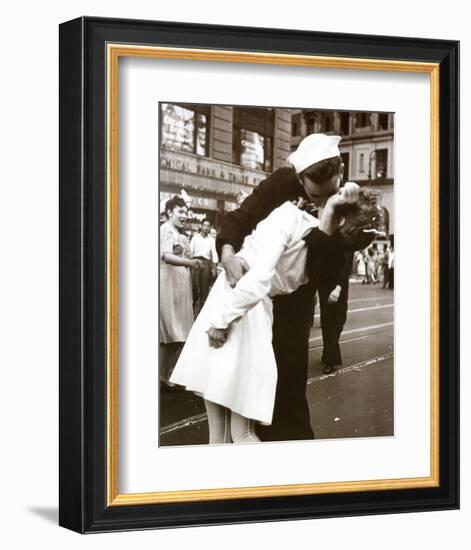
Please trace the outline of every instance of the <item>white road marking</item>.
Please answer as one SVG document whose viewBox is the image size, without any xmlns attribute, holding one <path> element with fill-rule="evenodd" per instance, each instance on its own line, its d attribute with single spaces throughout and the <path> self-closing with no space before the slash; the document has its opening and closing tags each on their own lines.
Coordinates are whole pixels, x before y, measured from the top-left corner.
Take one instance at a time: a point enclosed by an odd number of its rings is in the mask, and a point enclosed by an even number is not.
<svg viewBox="0 0 471 550">
<path fill-rule="evenodd" d="M 394 307 L 394 304 L 383 304 L 385 305 L 380 305 L 362 308 L 352 309 L 347 311 L 348 314 L 375 310 Z M 320 314 L 316 314 L 315 317 L 316 318 L 320 317 Z"/>
<path fill-rule="evenodd" d="M 206 413 L 200 413 L 202 414 L 195 415 L 191 417 L 185 418 L 179 421 L 173 423 L 164 427 L 160 431 L 160 435 L 164 435 L 183 428 L 196 424 L 200 423 L 206 420 Z"/>
<path fill-rule="evenodd" d="M 342 336 L 346 336 L 347 335 L 370 330 L 374 330 L 394 325 L 393 321 L 386 323 L 353 329 L 346 331 L 342 332 Z M 317 341 L 321 341 L 322 339 L 322 335 L 315 337 L 309 339 L 309 344 L 310 344 Z"/>
<path fill-rule="evenodd" d="M 350 299 L 348 301 L 349 305 L 351 303 L 363 302 L 372 301 L 379 301 L 387 299 L 391 298 L 390 297 L 389 295 L 384 295 L 386 296 L 379 296 L 366 298 L 362 298 Z"/>
<path fill-rule="evenodd" d="M 380 305 L 369 307 L 353 309 L 354 310 L 348 310 L 347 314 L 348 313 L 354 313 L 366 311 L 376 310 L 381 309 L 394 307 L 394 304 L 383 304 L 385 305 Z"/>
<path fill-rule="evenodd" d="M 326 375 L 325 374 L 308 379 L 307 385 L 314 384 L 326 379 L 350 372 L 354 371 L 358 371 L 365 367 L 378 364 L 394 356 L 394 352 L 389 352 L 379 356 L 356 363 L 337 370 L 330 374 Z"/>
<path fill-rule="evenodd" d="M 370 337 L 372 335 L 382 331 L 377 331 L 379 332 L 373 332 L 365 335 L 357 336 L 340 340 L 339 343 L 341 345 L 355 341 L 355 342 L 359 340 L 365 339 Z M 322 343 L 319 344 L 314 346 L 310 346 L 309 348 L 309 352 L 311 352 L 315 350 L 323 347 Z"/>
<path fill-rule="evenodd" d="M 309 385 L 317 383 L 327 378 L 333 377 L 353 371 L 361 370 L 362 368 L 377 364 L 394 356 L 393 351 L 379 356 L 353 364 L 338 370 L 331 374 L 314 377 L 308 380 L 307 383 Z M 168 425 L 162 428 L 160 431 L 161 436 L 187 427 L 193 425 L 199 424 L 207 420 L 206 413 L 202 413 L 181 420 Z"/>
</svg>

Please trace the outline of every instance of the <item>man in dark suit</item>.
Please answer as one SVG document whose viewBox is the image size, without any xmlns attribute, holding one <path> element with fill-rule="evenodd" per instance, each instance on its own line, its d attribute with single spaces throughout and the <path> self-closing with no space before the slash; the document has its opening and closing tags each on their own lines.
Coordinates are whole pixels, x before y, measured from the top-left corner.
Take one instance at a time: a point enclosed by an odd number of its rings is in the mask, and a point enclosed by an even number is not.
<svg viewBox="0 0 471 550">
<path fill-rule="evenodd" d="M 382 210 L 377 204 L 377 195 L 371 191 L 363 189 L 359 191 L 357 200 L 352 204 L 345 204 L 337 208 L 338 227 L 330 238 L 328 245 L 324 247 L 314 246 L 312 240 L 308 250 L 307 270 L 309 275 L 309 279 L 318 288 L 320 307 L 320 313 L 323 343 L 322 361 L 324 365 L 324 374 L 330 374 L 342 365 L 342 360 L 339 339 L 347 319 L 349 284 L 354 251 L 364 249 L 379 234 L 378 230 L 382 217 Z M 334 241 L 339 245 L 335 247 L 331 246 Z M 346 183 L 344 189 L 353 184 Z"/>
<path fill-rule="evenodd" d="M 343 252 L 340 256 L 339 264 L 330 278 L 321 283 L 316 280 L 316 286 L 318 287 L 320 310 L 320 316 L 323 344 L 323 350 L 321 360 L 324 366 L 323 370 L 324 374 L 331 374 L 342 365 L 342 359 L 339 340 L 347 319 L 349 284 L 353 256 L 353 252 Z"/>
<path fill-rule="evenodd" d="M 238 209 L 226 215 L 216 245 L 229 282 L 233 287 L 250 267 L 243 259 L 235 255 L 242 245 L 244 238 L 273 210 L 285 202 L 303 200 L 322 206 L 330 196 L 338 191 L 343 173 L 343 167 L 338 146 L 341 137 L 313 134 L 303 140 L 296 151 L 288 159 L 289 167 L 280 168 L 260 184 Z M 314 311 L 314 298 L 315 290 L 313 284 L 306 284 L 292 294 L 276 297 L 273 301 L 273 344 L 278 370 L 278 380 L 272 426 L 258 426 L 257 433 L 262 440 L 271 441 L 310 439 L 314 438 L 306 395 L 309 337 Z M 319 226 L 306 237 L 306 242 L 311 241 L 317 245 L 329 239 L 335 228 Z"/>
</svg>

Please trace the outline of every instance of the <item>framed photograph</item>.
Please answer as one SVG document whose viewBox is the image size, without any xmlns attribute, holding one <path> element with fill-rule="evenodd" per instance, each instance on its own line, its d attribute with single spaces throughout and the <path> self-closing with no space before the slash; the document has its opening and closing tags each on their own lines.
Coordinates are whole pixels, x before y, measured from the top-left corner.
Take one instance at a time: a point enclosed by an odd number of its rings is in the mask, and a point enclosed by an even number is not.
<svg viewBox="0 0 471 550">
<path fill-rule="evenodd" d="M 459 359 L 458 270 L 459 42 L 453 41 L 81 17 L 60 27 L 60 525 L 80 533 L 450 509 L 459 507 Z"/>
</svg>

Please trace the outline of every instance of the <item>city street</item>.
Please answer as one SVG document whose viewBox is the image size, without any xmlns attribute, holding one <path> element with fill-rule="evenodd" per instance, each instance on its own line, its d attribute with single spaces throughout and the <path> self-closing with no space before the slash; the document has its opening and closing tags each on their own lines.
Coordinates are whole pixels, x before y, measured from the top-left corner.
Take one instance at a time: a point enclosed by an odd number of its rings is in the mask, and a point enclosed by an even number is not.
<svg viewBox="0 0 471 550">
<path fill-rule="evenodd" d="M 365 285 L 351 282 L 348 319 L 341 338 L 341 347 L 344 367 L 330 375 L 323 375 L 320 359 L 322 348 L 319 313 L 317 308 L 310 339 L 309 371 L 307 393 L 311 414 L 311 422 L 317 438 L 322 439 L 349 437 L 389 436 L 394 435 L 394 384 L 393 367 L 394 361 L 393 290 L 381 289 L 381 285 Z M 160 419 L 160 445 L 182 445 L 205 444 L 208 440 L 208 429 L 203 401 L 190 392 L 161 390 Z"/>
</svg>

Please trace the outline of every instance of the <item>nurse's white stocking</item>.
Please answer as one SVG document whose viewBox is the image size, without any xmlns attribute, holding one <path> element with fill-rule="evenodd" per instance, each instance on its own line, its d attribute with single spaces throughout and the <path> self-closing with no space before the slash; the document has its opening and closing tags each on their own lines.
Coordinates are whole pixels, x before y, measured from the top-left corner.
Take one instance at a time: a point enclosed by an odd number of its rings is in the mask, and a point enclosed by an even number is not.
<svg viewBox="0 0 471 550">
<path fill-rule="evenodd" d="M 207 400 L 204 400 L 207 413 L 209 432 L 209 444 L 215 444 L 230 443 L 231 441 L 230 426 L 230 412 L 227 408 Z"/>
</svg>

